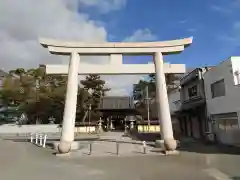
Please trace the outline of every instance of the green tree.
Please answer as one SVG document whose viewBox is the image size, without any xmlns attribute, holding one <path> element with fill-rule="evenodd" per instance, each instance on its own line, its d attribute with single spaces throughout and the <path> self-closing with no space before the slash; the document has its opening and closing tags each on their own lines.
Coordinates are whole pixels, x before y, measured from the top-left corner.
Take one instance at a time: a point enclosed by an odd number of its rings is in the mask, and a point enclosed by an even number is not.
<svg viewBox="0 0 240 180">
<path fill-rule="evenodd" d="M 167 87 L 167 92 L 170 93 L 177 89 L 178 87 L 177 81 L 181 80 L 180 79 L 180 76 L 178 74 L 174 74 L 170 73 L 172 74 L 168 73 L 170 74 L 165 74 L 165 78 Z M 156 88 L 156 78 L 155 74 L 150 74 L 149 77 L 149 83 L 151 87 L 151 90 L 155 90 Z"/>
<path fill-rule="evenodd" d="M 87 90 L 91 94 L 89 98 L 88 99 L 88 103 L 91 104 L 92 108 L 92 109 L 96 109 L 98 106 L 100 102 L 101 97 L 105 96 L 106 92 L 109 91 L 110 91 L 110 89 L 105 87 L 105 81 L 101 79 L 99 75 L 88 75 L 85 80 L 81 80 L 81 84 L 83 85 L 83 88 Z"/>
<path fill-rule="evenodd" d="M 155 98 L 156 92 L 156 78 L 155 74 L 150 74 L 148 80 L 141 80 L 136 84 L 134 85 L 133 90 L 133 96 L 135 100 L 139 101 L 145 98 L 146 96 L 146 91 L 148 88 L 148 96 L 151 98 Z M 177 83 L 176 82 L 180 80 L 180 76 L 179 76 L 175 74 L 165 74 L 165 76 L 167 88 L 168 93 L 170 93 L 177 89 L 178 87 Z M 145 88 L 148 87 L 147 89 Z"/>
<path fill-rule="evenodd" d="M 153 98 L 155 95 L 155 87 L 154 83 L 148 82 L 150 81 L 141 80 L 136 84 L 134 84 L 133 91 L 133 96 L 134 100 L 138 101 L 142 101 L 145 97 L 146 98 L 148 92 L 148 97 L 151 98 Z"/>
<path fill-rule="evenodd" d="M 67 76 L 55 75 L 49 75 L 45 73 L 45 68 L 39 67 L 41 68 L 26 70 L 22 68 L 15 69 L 10 71 L 8 76 L 4 79 L 3 87 L 0 91 L 3 103 L 7 106 L 12 106 L 14 105 L 19 107 L 21 111 L 26 113 L 28 117 L 28 124 L 43 123 L 49 123 L 48 121 L 49 117 L 55 117 L 55 123 L 61 123 L 62 121 L 64 109 L 65 99 L 67 80 Z M 90 98 L 87 88 L 82 88 L 78 87 L 78 95 L 77 114 L 76 121 L 80 121 L 84 115 L 85 109 L 87 108 L 87 104 Z M 98 85 L 87 87 L 91 88 L 95 89 L 93 95 L 94 97 L 101 92 L 104 94 L 104 83 L 98 78 L 94 80 L 94 83 L 98 83 Z"/>
<path fill-rule="evenodd" d="M 85 105 L 84 107 L 86 112 L 88 109 L 90 105 L 92 110 L 93 110 L 91 114 L 91 119 L 95 120 L 99 118 L 99 112 L 95 111 L 99 106 L 100 101 L 103 96 L 105 96 L 107 91 L 110 91 L 110 89 L 105 87 L 105 81 L 101 79 L 99 75 L 88 75 L 85 80 L 82 80 L 81 83 L 83 86 L 83 87 L 89 94 L 87 99 L 85 99 Z"/>
<path fill-rule="evenodd" d="M 137 102 L 135 105 L 137 110 L 143 115 L 141 116 L 147 117 L 147 107 L 146 103 L 147 93 L 146 91 L 148 91 L 148 98 L 153 99 L 156 97 L 156 78 L 155 74 L 150 74 L 148 80 L 141 80 L 136 84 L 134 85 L 133 90 L 133 97 Z M 165 74 L 167 89 L 168 93 L 170 93 L 177 89 L 178 87 L 176 82 L 181 79 L 179 77 L 179 76 L 175 74 Z M 152 109 L 150 109 L 150 114 L 153 114 L 151 113 Z"/>
<path fill-rule="evenodd" d="M 9 75 L 4 79 L 3 83 L 3 87 L 1 89 L 0 93 L 2 102 L 7 105 L 15 105 L 13 104 L 19 105 L 23 101 L 24 97 L 21 92 L 21 83 L 19 79 L 17 78 L 15 78 L 10 75 Z"/>
</svg>

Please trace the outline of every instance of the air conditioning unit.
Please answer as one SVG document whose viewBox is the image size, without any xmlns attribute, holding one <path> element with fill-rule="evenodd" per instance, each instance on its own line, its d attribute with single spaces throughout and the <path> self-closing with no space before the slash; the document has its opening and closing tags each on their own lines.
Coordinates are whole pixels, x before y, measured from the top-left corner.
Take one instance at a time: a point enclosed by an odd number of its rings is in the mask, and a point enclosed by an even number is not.
<svg viewBox="0 0 240 180">
<path fill-rule="evenodd" d="M 214 141 L 214 134 L 211 132 L 205 132 L 206 137 L 208 141 Z"/>
<path fill-rule="evenodd" d="M 207 135 L 209 136 L 208 137 L 210 141 L 214 141 L 214 135 L 215 134 L 211 133 Z"/>
</svg>

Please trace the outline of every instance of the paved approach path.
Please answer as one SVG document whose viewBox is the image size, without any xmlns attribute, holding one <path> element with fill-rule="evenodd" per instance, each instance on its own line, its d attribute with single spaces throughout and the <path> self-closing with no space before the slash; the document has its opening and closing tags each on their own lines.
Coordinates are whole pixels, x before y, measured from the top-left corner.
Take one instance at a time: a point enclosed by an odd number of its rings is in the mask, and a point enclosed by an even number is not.
<svg viewBox="0 0 240 180">
<path fill-rule="evenodd" d="M 154 155 L 158 154 L 159 155 L 163 155 L 160 151 L 159 149 L 156 149 L 148 144 L 144 147 L 142 141 L 139 141 L 133 140 L 129 137 L 123 135 L 125 134 L 121 132 L 107 132 L 101 134 L 98 139 L 90 141 L 81 141 L 80 144 L 82 144 L 82 148 L 79 150 L 71 153 L 71 158 L 75 158 L 84 157 L 86 156 L 89 157 L 90 148 L 90 144 L 92 145 L 91 148 L 91 157 L 99 157 L 118 156 L 122 156 L 120 157 L 127 156 L 137 156 Z"/>
<path fill-rule="evenodd" d="M 53 151 L 49 149 L 40 148 L 26 142 L 17 142 L 0 140 L 0 173 L 1 179 L 8 180 L 41 180 L 46 179 L 55 180 L 64 180 L 68 179 L 75 180 L 87 179 L 96 180 L 121 180 L 125 179 L 136 180 L 157 180 L 161 179 L 174 180 L 196 179 L 207 180 L 221 179 L 222 180 L 237 180 L 240 176 L 239 168 L 240 166 L 239 155 L 221 154 L 203 154 L 183 151 L 179 156 L 149 156 L 115 157 L 103 157 L 81 158 L 60 158 L 52 155 Z M 226 165 L 223 165 L 225 161 Z"/>
</svg>

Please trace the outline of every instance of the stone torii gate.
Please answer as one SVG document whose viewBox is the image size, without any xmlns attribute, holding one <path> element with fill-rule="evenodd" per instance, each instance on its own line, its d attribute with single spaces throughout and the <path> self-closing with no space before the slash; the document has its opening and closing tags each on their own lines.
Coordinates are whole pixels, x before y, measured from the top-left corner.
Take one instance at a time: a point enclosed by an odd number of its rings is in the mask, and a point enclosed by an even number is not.
<svg viewBox="0 0 240 180">
<path fill-rule="evenodd" d="M 162 139 L 164 143 L 166 150 L 170 151 L 175 150 L 177 145 L 173 135 L 172 125 L 167 92 L 165 78 L 165 73 L 185 73 L 185 65 L 181 64 L 167 64 L 163 62 L 163 55 L 167 55 L 175 53 L 179 53 L 183 51 L 185 47 L 189 46 L 192 42 L 192 37 L 184 39 L 158 42 L 138 42 L 134 43 L 122 42 L 111 42 L 95 44 L 92 44 L 80 42 L 74 42 L 62 41 L 51 39 L 40 39 L 40 43 L 43 47 L 48 48 L 49 52 L 53 54 L 70 56 L 69 66 L 65 65 L 46 65 L 46 73 L 51 74 L 68 74 L 68 79 L 66 96 L 62 132 L 60 142 L 58 149 L 60 153 L 68 153 L 71 149 L 71 145 L 74 140 L 74 132 L 76 111 L 78 84 L 78 75 L 82 74 L 86 75 L 89 74 L 147 74 L 156 73 L 156 99 L 158 103 L 158 114 L 160 123 Z M 122 56 L 126 54 L 129 55 L 153 55 L 154 64 L 122 64 Z M 110 56 L 110 63 L 106 65 L 97 65 L 81 64 L 81 55 L 106 55 Z"/>
</svg>

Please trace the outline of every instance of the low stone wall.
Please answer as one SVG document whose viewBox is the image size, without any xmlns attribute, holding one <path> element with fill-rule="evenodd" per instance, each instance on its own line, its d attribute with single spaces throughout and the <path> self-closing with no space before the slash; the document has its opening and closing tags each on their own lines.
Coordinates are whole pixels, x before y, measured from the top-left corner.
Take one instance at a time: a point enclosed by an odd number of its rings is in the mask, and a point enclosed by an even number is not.
<svg viewBox="0 0 240 180">
<path fill-rule="evenodd" d="M 89 133 L 96 132 L 97 129 L 96 126 L 82 126 L 78 127 L 75 127 L 75 133 L 84 133 L 91 132 Z"/>
<path fill-rule="evenodd" d="M 27 133 L 34 133 L 38 132 L 45 133 L 58 133 L 59 131 L 58 125 L 53 124 L 49 125 L 20 125 L 10 124 L 0 125 L 0 134 L 13 134 L 20 133 L 18 134 Z"/>
<path fill-rule="evenodd" d="M 10 124 L 6 124 L 4 125 L 0 125 L 0 134 L 16 134 L 33 133 L 57 133 L 61 132 L 62 128 L 57 125 L 57 124 L 39 125 L 20 125 Z M 96 126 L 81 126 L 79 127 L 75 127 L 75 133 L 79 133 L 94 132 L 96 131 Z"/>
</svg>

